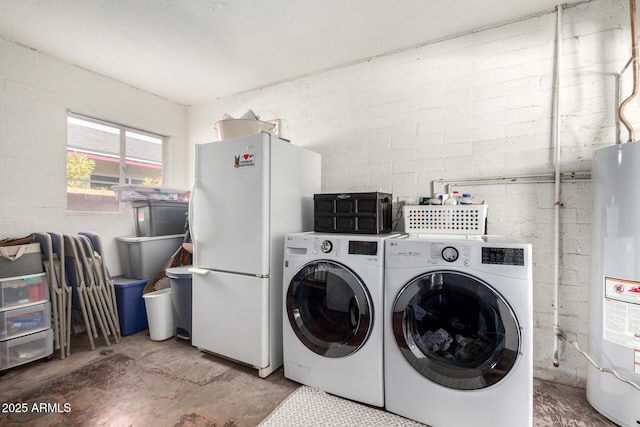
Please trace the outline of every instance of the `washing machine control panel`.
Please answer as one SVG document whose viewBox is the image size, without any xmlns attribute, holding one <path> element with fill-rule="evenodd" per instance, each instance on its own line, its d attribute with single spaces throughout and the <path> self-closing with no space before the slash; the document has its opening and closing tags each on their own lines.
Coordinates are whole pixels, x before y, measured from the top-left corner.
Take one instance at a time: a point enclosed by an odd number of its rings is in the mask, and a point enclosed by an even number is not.
<svg viewBox="0 0 640 427">
<path fill-rule="evenodd" d="M 453 246 L 450 242 L 447 243 L 434 243 L 431 247 L 431 255 L 430 264 L 436 264 L 444 262 L 448 264 L 460 262 L 466 267 L 471 266 L 471 246 L 462 244 Z"/>
<path fill-rule="evenodd" d="M 459 269 L 470 272 L 498 272 L 502 275 L 526 279 L 531 275 L 531 245 L 496 236 L 479 239 L 470 239 L 458 241 L 451 239 L 438 239 L 426 237 L 411 237 L 404 239 L 393 239 L 386 242 L 385 265 L 390 269 L 421 268 Z"/>
<path fill-rule="evenodd" d="M 524 248 L 518 248 L 482 247 L 482 264 L 495 264 L 502 265 L 525 266 L 525 253 Z"/>
</svg>

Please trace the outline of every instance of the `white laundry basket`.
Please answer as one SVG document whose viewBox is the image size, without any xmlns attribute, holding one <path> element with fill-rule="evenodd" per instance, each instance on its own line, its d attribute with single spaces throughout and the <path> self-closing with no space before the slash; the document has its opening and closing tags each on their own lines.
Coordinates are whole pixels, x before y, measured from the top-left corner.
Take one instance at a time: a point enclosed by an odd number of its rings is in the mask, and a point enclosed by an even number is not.
<svg viewBox="0 0 640 427">
<path fill-rule="evenodd" d="M 488 204 L 458 205 L 449 206 L 431 205 L 403 206 L 405 232 L 409 234 L 481 235 L 486 233 L 486 223 Z"/>
<path fill-rule="evenodd" d="M 174 323 L 173 304 L 171 294 L 171 287 L 147 293 L 143 295 L 147 315 L 149 331 L 151 340 L 158 341 L 162 341 L 174 336 L 175 330 Z"/>
</svg>

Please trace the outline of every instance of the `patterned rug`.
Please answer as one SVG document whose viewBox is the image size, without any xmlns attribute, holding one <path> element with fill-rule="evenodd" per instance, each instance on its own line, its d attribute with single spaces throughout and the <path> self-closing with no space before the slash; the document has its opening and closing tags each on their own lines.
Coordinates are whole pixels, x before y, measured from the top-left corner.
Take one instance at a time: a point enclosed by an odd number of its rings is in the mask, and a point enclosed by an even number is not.
<svg viewBox="0 0 640 427">
<path fill-rule="evenodd" d="M 284 400 L 258 427 L 311 427 L 332 426 L 366 427 L 379 426 L 410 427 L 425 427 L 423 424 L 392 414 L 383 410 L 357 403 L 328 394 L 318 389 L 306 386 L 301 386 Z"/>
</svg>

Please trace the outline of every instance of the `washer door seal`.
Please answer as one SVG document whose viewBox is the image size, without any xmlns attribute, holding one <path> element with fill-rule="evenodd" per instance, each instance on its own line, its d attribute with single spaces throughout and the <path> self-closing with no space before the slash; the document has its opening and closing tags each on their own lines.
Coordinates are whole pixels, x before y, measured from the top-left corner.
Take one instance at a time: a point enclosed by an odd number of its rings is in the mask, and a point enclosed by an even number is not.
<svg viewBox="0 0 640 427">
<path fill-rule="evenodd" d="M 331 261 L 319 260 L 304 265 L 291 280 L 286 295 L 286 309 L 290 325 L 298 338 L 307 348 L 320 355 L 334 358 L 346 356 L 357 351 L 368 340 L 373 324 L 373 309 L 370 295 L 361 279 L 351 270 L 345 266 Z"/>
<path fill-rule="evenodd" d="M 520 350 L 521 338 L 517 318 L 507 302 L 488 284 L 470 275 L 451 271 L 434 271 L 417 277 L 404 286 L 393 303 L 392 326 L 395 340 L 406 360 L 422 375 L 432 381 L 448 388 L 459 390 L 470 390 L 486 388 L 498 382 L 508 374 L 516 362 Z"/>
</svg>

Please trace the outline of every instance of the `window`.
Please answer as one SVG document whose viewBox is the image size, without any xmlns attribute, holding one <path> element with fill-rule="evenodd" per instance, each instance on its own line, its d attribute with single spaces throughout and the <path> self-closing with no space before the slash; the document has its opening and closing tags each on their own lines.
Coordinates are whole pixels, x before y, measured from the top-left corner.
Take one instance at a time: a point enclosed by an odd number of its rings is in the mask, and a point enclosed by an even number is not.
<svg viewBox="0 0 640 427">
<path fill-rule="evenodd" d="M 69 113 L 67 119 L 67 211 L 82 211 L 119 212 L 120 207 L 111 188 L 114 185 L 123 184 L 161 186 L 163 173 L 163 151 L 165 137 L 125 126 L 75 114 Z"/>
</svg>

